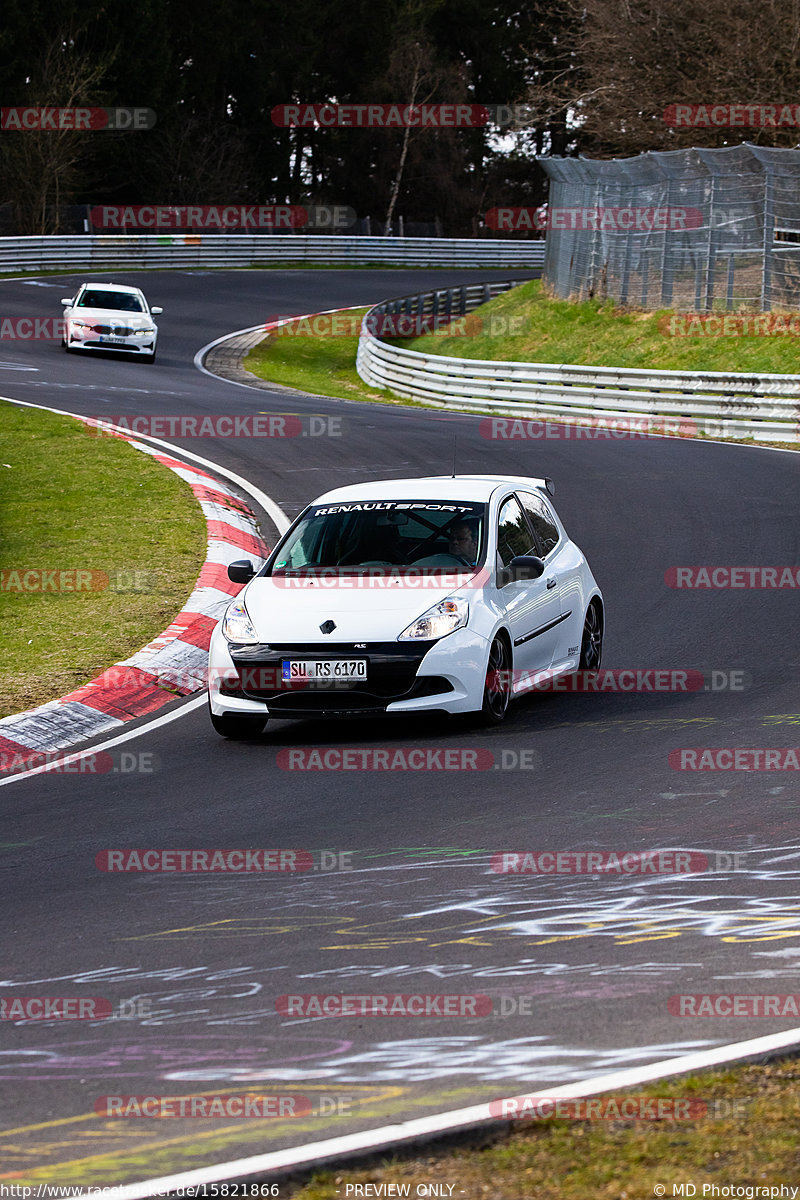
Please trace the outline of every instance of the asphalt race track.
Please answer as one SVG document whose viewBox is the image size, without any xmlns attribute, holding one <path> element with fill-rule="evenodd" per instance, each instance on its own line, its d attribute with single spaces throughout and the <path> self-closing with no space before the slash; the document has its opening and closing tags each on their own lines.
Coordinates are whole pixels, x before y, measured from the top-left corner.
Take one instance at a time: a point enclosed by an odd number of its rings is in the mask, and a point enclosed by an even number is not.
<svg viewBox="0 0 800 1200">
<path fill-rule="evenodd" d="M 449 472 L 456 434 L 458 471 L 552 476 L 560 516 L 587 556 L 607 602 L 604 668 L 700 670 L 718 690 L 537 695 L 514 704 L 504 726 L 487 731 L 457 720 L 271 724 L 258 742 L 233 744 L 215 735 L 201 706 L 126 743 L 124 750 L 153 755 L 153 773 L 35 776 L 1 787 L 3 916 L 9 953 L 0 996 L 99 996 L 124 1005 L 122 1020 L 2 1022 L 0 1179 L 100 1185 L 138 1180 L 462 1106 L 800 1026 L 798 1016 L 674 1016 L 668 998 L 678 994 L 782 994 L 798 992 L 800 843 L 797 771 L 673 770 L 669 753 L 684 747 L 797 748 L 799 741 L 797 589 L 675 589 L 664 578 L 675 565 L 787 566 L 800 564 L 800 457 L 792 453 L 673 439 L 495 441 L 481 436 L 481 417 L 251 390 L 206 376 L 191 364 L 198 349 L 218 336 L 281 315 L 361 304 L 466 279 L 520 277 L 504 271 L 325 271 L 112 273 L 101 277 L 138 284 L 163 309 L 157 364 L 63 355 L 56 341 L 1 343 L 0 395 L 86 415 L 314 413 L 340 418 L 339 436 L 285 439 L 199 438 L 175 443 L 247 478 L 292 517 L 321 491 L 353 481 Z M 106 848 L 304 848 L 330 869 L 278 874 L 110 874 L 97 870 L 94 856 Z M 103 1119 L 94 1109 L 101 1097 L 254 1091 L 308 1097 L 293 1120 Z M 704 851 L 709 869 L 681 874 L 498 874 L 491 855 L 505 851 L 647 851 L 662 848 Z M 414 748 L 491 751 L 488 770 L 416 770 L 287 770 L 286 748 Z M 488 996 L 475 1015 L 286 1017 L 275 1002 L 285 994 L 388 994 Z M 4 316 L 57 316 L 78 276 L 0 283 Z"/>
</svg>

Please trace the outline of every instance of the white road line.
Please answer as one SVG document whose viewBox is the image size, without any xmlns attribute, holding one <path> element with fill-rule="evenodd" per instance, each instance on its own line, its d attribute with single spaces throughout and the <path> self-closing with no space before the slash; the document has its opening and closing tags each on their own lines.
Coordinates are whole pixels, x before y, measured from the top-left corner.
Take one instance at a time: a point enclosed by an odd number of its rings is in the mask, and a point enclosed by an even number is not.
<svg viewBox="0 0 800 1200">
<path fill-rule="evenodd" d="M 203 363 L 206 354 L 219 345 L 238 336 L 262 330 L 266 333 L 265 322 L 261 324 L 224 335 L 203 346 L 194 356 L 193 365 L 201 372 L 218 381 L 221 377 L 208 370 Z M 251 387 L 251 385 L 230 380 L 224 382 L 234 383 L 238 386 Z"/>
<path fill-rule="evenodd" d="M 130 729 L 124 733 L 92 746 L 72 753 L 59 754 L 57 758 L 41 765 L 5 778 L 0 778 L 0 788 L 18 780 L 50 771 L 60 772 L 65 766 L 82 758 L 121 744 L 169 723 L 206 703 L 206 697 L 204 693 L 190 699 L 179 708 L 150 721 L 145 725 Z M 26 757 L 21 750 L 20 757 Z M 29 751 L 33 756 L 36 751 Z"/>
<path fill-rule="evenodd" d="M 273 322 L 266 322 L 224 335 L 203 346 L 194 356 L 193 363 L 198 370 L 216 380 L 247 388 L 251 390 L 264 390 L 255 385 L 251 385 L 240 381 L 232 380 L 209 371 L 204 365 L 203 360 L 208 352 L 214 348 L 236 337 L 259 331 L 267 333 L 272 329 L 304 319 L 309 319 L 315 316 L 334 314 L 340 312 L 353 311 L 365 305 L 355 305 L 344 308 L 336 308 L 313 313 L 300 314 L 280 319 Z M 290 389 L 294 391 L 302 392 L 302 389 Z M 321 397 L 325 399 L 335 399 L 332 397 Z M 313 395 L 313 393 L 302 393 L 306 395 Z M 267 379 L 262 383 L 269 384 Z"/>
<path fill-rule="evenodd" d="M 477 1105 L 279 1151 L 275 1151 L 115 1188 L 115 1200 L 140 1200 L 184 1188 L 256 1175 L 263 1176 L 311 1165 L 323 1165 L 326 1159 L 386 1149 L 436 1135 L 502 1119 L 490 1112 L 489 1102 Z M 731 1044 L 640 1067 L 590 1077 L 580 1082 L 553 1088 L 541 1088 L 529 1094 L 542 1098 L 575 1098 L 611 1092 L 679 1074 L 696 1071 L 742 1058 L 781 1050 L 800 1043 L 800 1027 L 780 1033 Z"/>
</svg>

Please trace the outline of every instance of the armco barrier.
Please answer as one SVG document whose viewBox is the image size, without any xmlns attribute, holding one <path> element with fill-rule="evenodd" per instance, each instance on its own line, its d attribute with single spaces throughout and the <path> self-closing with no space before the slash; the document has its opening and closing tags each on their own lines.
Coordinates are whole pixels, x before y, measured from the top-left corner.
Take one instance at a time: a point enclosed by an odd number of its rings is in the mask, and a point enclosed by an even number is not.
<svg viewBox="0 0 800 1200">
<path fill-rule="evenodd" d="M 782 442 L 800 441 L 800 374 L 765 375 L 637 369 L 470 359 L 430 355 L 387 344 L 371 334 L 366 326 L 370 316 L 388 314 L 465 314 L 516 283 L 503 283 L 423 293 L 376 305 L 364 319 L 359 340 L 357 371 L 366 383 L 404 396 L 456 408 L 580 423 L 590 418 L 683 418 L 708 435 Z"/>
<path fill-rule="evenodd" d="M 98 270 L 144 268 L 226 268 L 304 263 L 318 263 L 347 266 L 373 264 L 427 267 L 506 267 L 541 268 L 544 260 L 544 241 L 521 240 L 370 237 L 350 237 L 338 235 L 248 234 L 150 234 L 142 235 L 80 235 L 45 237 L 0 237 L 0 272 L 55 270 Z"/>
</svg>

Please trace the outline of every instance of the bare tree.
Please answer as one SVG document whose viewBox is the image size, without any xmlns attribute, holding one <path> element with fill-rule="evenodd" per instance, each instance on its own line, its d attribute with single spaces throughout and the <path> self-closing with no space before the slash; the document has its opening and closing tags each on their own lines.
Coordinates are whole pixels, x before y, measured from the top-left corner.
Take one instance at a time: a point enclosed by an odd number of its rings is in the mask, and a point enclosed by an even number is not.
<svg viewBox="0 0 800 1200">
<path fill-rule="evenodd" d="M 0 163 L 3 192 L 6 200 L 12 202 L 16 227 L 23 234 L 50 234 L 59 232 L 59 208 L 74 196 L 83 178 L 83 167 L 91 152 L 91 132 L 79 129 L 5 130 L 0 139 Z M 25 107 L 46 107 L 69 108 L 90 106 L 118 51 L 90 55 L 77 50 L 74 33 L 59 32 L 45 45 L 38 60 L 33 64 L 24 101 Z"/>
<path fill-rule="evenodd" d="M 152 186 L 159 202 L 166 204 L 182 204 L 219 202 L 228 203 L 246 200 L 252 187 L 250 158 L 243 138 L 229 122 L 211 113 L 200 114 L 184 113 L 180 107 L 172 119 L 148 137 L 148 158 L 146 174 L 152 177 Z"/>
<path fill-rule="evenodd" d="M 793 103 L 800 90 L 800 0 L 730 0 L 722 9 L 701 0 L 574 0 L 562 0 L 573 21 L 573 50 L 560 71 L 536 80 L 529 99 L 543 115 L 566 114 L 581 151 L 607 156 L 638 153 L 650 149 L 675 149 L 693 145 L 717 146 L 748 141 L 768 145 L 795 145 L 800 138 L 797 128 L 687 126 L 679 129 L 665 123 L 665 111 L 672 105 L 760 104 Z"/>
<path fill-rule="evenodd" d="M 404 105 L 415 106 L 429 104 L 436 96 L 451 103 L 466 99 L 467 91 L 465 81 L 456 67 L 439 63 L 431 40 L 423 24 L 441 3 L 424 3 L 420 0 L 407 0 L 398 23 L 394 46 L 385 74 L 375 86 L 388 90 L 392 96 Z M 385 221 L 387 236 L 390 232 L 408 161 L 412 137 L 421 135 L 428 139 L 436 138 L 438 142 L 447 141 L 448 130 L 421 129 L 407 125 L 403 128 L 399 154 L 390 189 Z"/>
<path fill-rule="evenodd" d="M 431 81 L 432 71 L 429 49 L 418 40 L 409 37 L 397 47 L 390 62 L 389 77 L 396 76 L 410 75 L 410 83 L 406 98 L 408 105 L 416 106 L 421 101 L 420 93 L 423 87 Z M 403 131 L 401 150 L 388 204 L 385 221 L 385 231 L 388 236 L 391 232 L 392 222 L 408 154 L 408 150 L 412 127 L 407 124 Z M 421 102 L 425 103 L 429 101 L 435 89 L 433 86 Z"/>
</svg>

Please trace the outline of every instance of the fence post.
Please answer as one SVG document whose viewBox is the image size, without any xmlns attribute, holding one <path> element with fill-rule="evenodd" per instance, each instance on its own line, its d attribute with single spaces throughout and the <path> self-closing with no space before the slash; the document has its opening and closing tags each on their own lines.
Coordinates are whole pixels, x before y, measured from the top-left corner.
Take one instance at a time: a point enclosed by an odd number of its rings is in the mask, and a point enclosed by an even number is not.
<svg viewBox="0 0 800 1200">
<path fill-rule="evenodd" d="M 772 173 L 764 172 L 763 233 L 763 256 L 761 294 L 761 311 L 771 311 L 772 301 L 772 261 L 774 237 L 774 188 Z"/>
<path fill-rule="evenodd" d="M 705 300 L 704 305 L 705 311 L 710 312 L 713 307 L 714 283 L 714 276 L 716 261 L 717 234 L 715 216 L 715 202 L 717 187 L 717 174 L 711 174 L 711 194 L 709 208 L 709 232 L 707 242 L 707 250 L 705 288 Z"/>
</svg>

